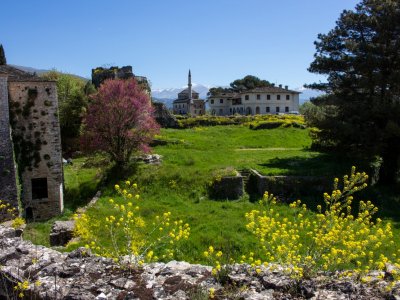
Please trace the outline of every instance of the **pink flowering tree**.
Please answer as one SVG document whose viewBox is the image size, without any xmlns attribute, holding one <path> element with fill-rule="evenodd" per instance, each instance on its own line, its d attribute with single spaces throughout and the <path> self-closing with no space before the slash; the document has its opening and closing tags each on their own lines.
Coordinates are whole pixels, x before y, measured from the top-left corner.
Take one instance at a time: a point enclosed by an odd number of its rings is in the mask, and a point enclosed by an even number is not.
<svg viewBox="0 0 400 300">
<path fill-rule="evenodd" d="M 153 116 L 153 110 L 149 96 L 143 91 L 134 79 L 127 80 L 107 80 L 100 86 L 97 93 L 93 95 L 84 122 L 84 130 L 82 142 L 85 148 L 89 150 L 100 150 L 108 153 L 113 161 L 119 165 L 123 165 L 127 163 L 134 152 L 144 151 L 145 152 L 149 150 L 148 144 L 159 130 L 159 126 L 156 122 Z"/>
</svg>

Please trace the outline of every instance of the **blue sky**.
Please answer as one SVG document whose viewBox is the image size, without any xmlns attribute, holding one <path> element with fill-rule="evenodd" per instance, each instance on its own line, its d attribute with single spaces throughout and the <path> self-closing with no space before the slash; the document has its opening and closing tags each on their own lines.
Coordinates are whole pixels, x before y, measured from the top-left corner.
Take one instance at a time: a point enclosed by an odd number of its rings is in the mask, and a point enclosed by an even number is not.
<svg viewBox="0 0 400 300">
<path fill-rule="evenodd" d="M 319 33 L 325 33 L 334 27 L 335 23 L 343 9 L 353 9 L 358 1 L 350 0 L 205 0 L 199 1 L 177 0 L 85 0 L 34 0 L 1 0 L 2 13 L 0 20 L 0 41 L 5 49 L 8 63 L 45 69 L 52 68 L 90 78 L 92 68 L 104 65 L 132 65 L 135 74 L 146 76 L 151 80 L 153 89 L 179 87 L 186 84 L 187 70 L 191 68 L 194 82 L 209 85 L 227 85 L 233 80 L 249 74 L 295 88 L 324 78 L 307 72 L 315 50 L 313 43 Z"/>
</svg>

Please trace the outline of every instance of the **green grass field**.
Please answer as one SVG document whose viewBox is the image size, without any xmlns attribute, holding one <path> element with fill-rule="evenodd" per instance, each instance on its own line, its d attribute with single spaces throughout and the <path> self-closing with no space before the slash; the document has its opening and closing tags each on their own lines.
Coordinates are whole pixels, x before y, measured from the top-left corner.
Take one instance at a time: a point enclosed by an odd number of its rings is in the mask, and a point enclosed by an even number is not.
<svg viewBox="0 0 400 300">
<path fill-rule="evenodd" d="M 255 240 L 245 228 L 246 221 L 244 214 L 257 206 L 250 202 L 246 196 L 236 201 L 216 201 L 208 199 L 207 186 L 216 170 L 232 167 L 238 170 L 248 168 L 253 168 L 266 175 L 286 174 L 327 176 L 331 178 L 349 173 L 351 165 L 357 163 L 334 155 L 324 154 L 309 150 L 311 142 L 308 129 L 288 128 L 280 128 L 264 130 L 252 130 L 247 126 L 230 126 L 198 127 L 187 129 L 163 129 L 157 139 L 167 143 L 153 148 L 153 152 L 163 156 L 162 165 L 146 165 L 141 163 L 132 167 L 130 174 L 124 178 L 136 182 L 139 186 L 142 200 L 140 204 L 142 215 L 148 220 L 160 213 L 170 211 L 174 217 L 182 219 L 191 225 L 191 238 L 183 243 L 180 254 L 175 258 L 193 262 L 205 262 L 201 253 L 211 244 L 235 258 L 242 254 L 254 250 Z M 115 196 L 113 186 L 120 181 L 109 175 L 107 180 L 100 182 L 100 178 L 108 162 L 100 156 L 75 160 L 74 165 L 65 167 L 66 203 L 68 211 L 65 217 L 70 216 L 77 206 L 82 205 L 94 194 L 97 189 L 102 189 L 103 194 L 96 206 L 88 210 L 88 214 L 103 220 L 109 213 L 108 198 L 112 196 L 118 201 L 122 200 Z M 29 225 L 25 236 L 37 243 L 45 244 L 51 222 Z M 307 202 L 314 204 L 322 202 L 322 195 L 318 195 Z M 289 209 L 285 204 L 279 207 L 281 214 L 289 214 Z"/>
</svg>

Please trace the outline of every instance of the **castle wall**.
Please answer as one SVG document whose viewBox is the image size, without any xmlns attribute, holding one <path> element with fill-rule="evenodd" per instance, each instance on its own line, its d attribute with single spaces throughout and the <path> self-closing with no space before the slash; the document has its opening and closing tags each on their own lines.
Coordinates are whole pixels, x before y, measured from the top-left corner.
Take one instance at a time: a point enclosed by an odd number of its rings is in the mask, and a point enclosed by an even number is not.
<svg viewBox="0 0 400 300">
<path fill-rule="evenodd" d="M 22 193 L 21 201 L 24 208 L 24 215 L 29 220 L 45 220 L 59 214 L 63 211 L 63 171 L 59 121 L 58 116 L 58 106 L 56 86 L 55 82 L 42 81 L 38 82 L 27 82 L 15 81 L 8 84 L 13 130 L 13 140 L 16 158 L 18 162 L 21 175 Z"/>
<path fill-rule="evenodd" d="M 7 81 L 7 76 L 0 75 L 0 200 L 6 201 L 11 204 L 11 206 L 17 209 L 18 207 L 17 189 L 16 178 L 16 173 L 13 155 L 13 150 L 10 133 L 9 118 L 8 92 Z M 0 210 L 0 221 L 7 218 L 6 214 L 2 215 Z"/>
</svg>

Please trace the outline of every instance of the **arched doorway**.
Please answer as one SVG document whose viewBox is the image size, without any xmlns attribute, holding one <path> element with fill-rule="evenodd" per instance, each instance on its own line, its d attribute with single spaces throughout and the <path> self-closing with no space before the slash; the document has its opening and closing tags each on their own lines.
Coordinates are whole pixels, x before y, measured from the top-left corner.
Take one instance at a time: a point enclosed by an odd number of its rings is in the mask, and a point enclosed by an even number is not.
<svg viewBox="0 0 400 300">
<path fill-rule="evenodd" d="M 256 114 L 260 114 L 260 107 L 257 106 L 256 109 Z"/>
<path fill-rule="evenodd" d="M 252 111 L 250 107 L 247 107 L 246 110 L 246 115 L 251 115 L 252 113 Z"/>
</svg>

